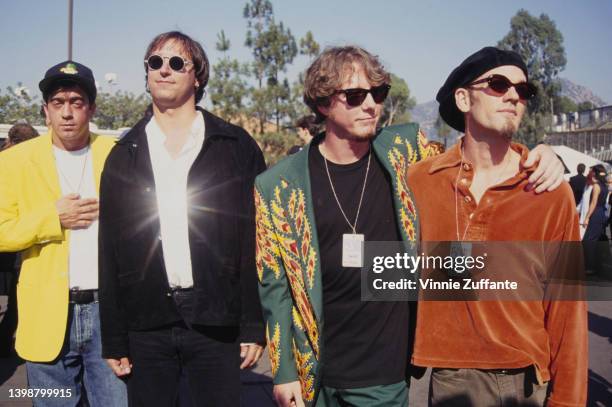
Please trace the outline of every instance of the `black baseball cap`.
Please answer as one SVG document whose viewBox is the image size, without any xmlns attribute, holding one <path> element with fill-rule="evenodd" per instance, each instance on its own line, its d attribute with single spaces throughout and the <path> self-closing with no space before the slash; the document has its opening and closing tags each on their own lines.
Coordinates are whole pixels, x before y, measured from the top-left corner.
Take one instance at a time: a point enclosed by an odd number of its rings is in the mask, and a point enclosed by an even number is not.
<svg viewBox="0 0 612 407">
<path fill-rule="evenodd" d="M 97 91 L 94 77 L 92 71 L 86 66 L 74 61 L 69 60 L 60 63 L 48 69 L 43 80 L 39 82 L 39 88 L 42 92 L 44 101 L 47 101 L 51 88 L 58 82 L 62 82 L 73 83 L 80 86 L 84 90 L 88 96 L 90 103 L 94 103 L 96 98 Z"/>
<path fill-rule="evenodd" d="M 470 83 L 484 73 L 499 66 L 512 65 L 516 66 L 522 70 L 528 80 L 529 77 L 526 64 L 518 53 L 489 46 L 481 49 L 468 57 L 457 67 L 450 74 L 444 84 L 439 90 L 435 99 L 439 102 L 439 113 L 446 123 L 455 129 L 461 132 L 465 132 L 465 125 L 464 114 L 457 108 L 454 96 L 455 90 Z"/>
</svg>

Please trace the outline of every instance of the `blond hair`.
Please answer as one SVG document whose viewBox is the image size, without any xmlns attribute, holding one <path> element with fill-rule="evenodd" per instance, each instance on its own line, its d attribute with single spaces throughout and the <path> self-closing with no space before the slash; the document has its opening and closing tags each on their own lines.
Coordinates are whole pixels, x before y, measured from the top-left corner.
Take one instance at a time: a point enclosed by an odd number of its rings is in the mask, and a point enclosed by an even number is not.
<svg viewBox="0 0 612 407">
<path fill-rule="evenodd" d="M 323 122 L 326 118 L 318 111 L 318 106 L 329 106 L 331 97 L 336 91 L 340 90 L 349 73 L 354 71 L 354 63 L 362 67 L 371 86 L 377 86 L 390 83 L 390 74 L 384 68 L 377 56 L 371 54 L 363 48 L 355 46 L 344 46 L 340 47 L 330 47 L 324 50 L 307 69 L 304 86 L 304 101 L 310 108 L 316 116 L 317 123 Z"/>
</svg>

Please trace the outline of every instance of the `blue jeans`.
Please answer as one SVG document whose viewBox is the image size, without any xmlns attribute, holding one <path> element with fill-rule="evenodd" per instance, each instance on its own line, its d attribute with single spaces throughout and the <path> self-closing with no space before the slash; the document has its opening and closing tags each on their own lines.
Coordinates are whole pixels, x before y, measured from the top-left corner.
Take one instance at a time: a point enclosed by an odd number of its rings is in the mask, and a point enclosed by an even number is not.
<svg viewBox="0 0 612 407">
<path fill-rule="evenodd" d="M 84 386 L 90 407 L 120 407 L 127 406 L 127 392 L 125 383 L 116 377 L 101 355 L 101 344 L 99 314 L 99 304 L 95 302 L 88 304 L 70 304 L 68 323 L 69 328 L 64 345 L 57 359 L 48 363 L 26 362 L 29 387 L 33 389 L 64 389 L 63 396 L 70 392 L 70 397 L 36 397 L 32 399 L 35 407 L 42 406 L 75 406 L 80 405 L 82 396 L 82 387 Z"/>
</svg>

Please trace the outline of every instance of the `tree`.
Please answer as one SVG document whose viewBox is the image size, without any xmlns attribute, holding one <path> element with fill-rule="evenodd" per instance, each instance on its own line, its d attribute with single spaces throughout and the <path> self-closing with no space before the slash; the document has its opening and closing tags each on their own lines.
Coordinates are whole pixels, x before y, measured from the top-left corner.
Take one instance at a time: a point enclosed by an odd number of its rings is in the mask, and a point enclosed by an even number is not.
<svg viewBox="0 0 612 407">
<path fill-rule="evenodd" d="M 314 57 L 318 55 L 320 51 L 320 47 L 318 43 L 315 39 L 311 31 L 308 31 L 303 38 L 301 38 L 299 43 L 300 45 L 300 54 L 310 57 Z"/>
<path fill-rule="evenodd" d="M 291 124 L 295 123 L 299 118 L 312 113 L 307 105 L 303 102 L 304 86 L 304 73 L 300 72 L 296 80 L 290 85 L 290 95 L 287 104 L 286 114 Z M 312 59 L 318 55 L 320 51 L 320 47 L 310 30 L 300 40 L 300 54 Z"/>
<path fill-rule="evenodd" d="M 443 120 L 439 114 L 438 115 L 434 125 L 435 128 L 438 136 L 438 138 L 443 140 L 444 149 L 446 149 L 448 144 L 448 139 L 451 134 L 452 130 L 448 124 Z"/>
<path fill-rule="evenodd" d="M 553 108 L 554 114 L 568 113 L 572 112 L 576 112 L 578 109 L 576 103 L 566 96 L 558 96 L 554 99 Z"/>
<path fill-rule="evenodd" d="M 282 132 L 269 132 L 258 135 L 256 135 L 255 138 L 260 146 L 266 160 L 267 165 L 270 166 L 276 163 L 282 158 L 286 156 L 288 150 L 295 143 L 295 136 L 292 137 L 286 133 Z"/>
<path fill-rule="evenodd" d="M 535 83 L 539 90 L 538 95 L 529 102 L 527 111 L 517 135 L 518 140 L 529 144 L 541 141 L 545 131 L 551 122 L 551 114 L 553 102 L 561 89 L 555 79 L 561 70 L 565 69 L 566 59 L 562 33 L 558 30 L 554 21 L 545 14 L 535 17 L 531 15 L 525 10 L 521 8 L 511 20 L 510 31 L 497 45 L 501 48 L 515 51 L 523 58 L 526 63 L 531 81 Z"/>
<path fill-rule="evenodd" d="M 38 96 L 31 97 L 28 90 L 19 82 L 15 88 L 8 86 L 4 95 L 0 90 L 0 123 L 12 124 L 24 121 L 32 125 L 44 125 L 45 121 L 41 113 L 41 106 L 38 100 Z"/>
<path fill-rule="evenodd" d="M 273 101 L 273 109 L 272 116 L 275 120 L 277 132 L 280 131 L 280 122 L 285 116 L 283 112 L 283 104 L 288 101 L 290 92 L 288 84 L 280 79 L 281 72 L 286 72 L 287 66 L 292 63 L 297 53 L 297 47 L 295 39 L 290 29 L 284 27 L 284 23 L 275 24 L 273 20 L 272 23 L 262 39 L 268 45 L 263 48 L 264 52 L 262 56 L 267 62 L 265 70 L 268 76 L 268 90 Z"/>
<path fill-rule="evenodd" d="M 252 0 L 244 6 L 243 16 L 247 21 L 247 31 L 245 45 L 252 50 L 254 56 L 253 71 L 257 79 L 259 88 L 263 88 L 263 81 L 265 68 L 265 64 L 261 62 L 259 55 L 263 52 L 260 48 L 261 45 L 258 40 L 272 20 L 273 14 L 273 8 L 272 3 L 268 0 Z"/>
<path fill-rule="evenodd" d="M 97 95 L 96 102 L 96 111 L 92 120 L 99 128 L 106 129 L 116 129 L 134 126 L 143 116 L 147 107 L 150 103 L 149 97 L 144 94 L 136 96 L 130 92 L 117 91 L 113 94 L 104 92 Z"/>
<path fill-rule="evenodd" d="M 285 27 L 282 22 L 276 23 L 274 19 L 272 4 L 266 0 L 253 0 L 245 6 L 243 15 L 247 20 L 247 37 L 245 43 L 247 47 L 251 48 L 254 59 L 252 70 L 258 81 L 257 93 L 253 87 L 251 111 L 258 118 L 260 126 L 260 132 L 263 132 L 265 123 L 270 116 L 275 120 L 277 131 L 280 131 L 280 123 L 283 118 L 282 104 L 288 99 L 288 93 L 280 74 L 285 72 L 288 65 L 292 63 L 298 51 L 296 41 L 290 29 Z"/>
<path fill-rule="evenodd" d="M 578 104 L 575 111 L 582 111 L 595 109 L 597 107 L 590 101 L 585 101 Z"/>
<path fill-rule="evenodd" d="M 287 114 L 289 120 L 292 126 L 299 118 L 307 115 L 312 114 L 312 112 L 309 107 L 305 104 L 303 100 L 304 90 L 304 74 L 300 73 L 295 81 L 291 85 L 290 96 L 287 105 L 288 105 Z"/>
<path fill-rule="evenodd" d="M 405 80 L 391 73 L 391 88 L 388 96 L 384 103 L 383 112 L 381 118 L 384 127 L 393 124 L 409 122 L 410 118 L 409 110 L 413 108 L 416 104 L 415 98 L 411 97 L 409 88 Z"/>
<path fill-rule="evenodd" d="M 96 111 L 92 120 L 101 129 L 116 129 L 126 127 L 132 127 L 143 115 L 150 102 L 147 96 L 143 94 L 137 96 L 128 92 L 119 91 L 114 94 L 106 93 L 98 93 L 96 100 Z M 41 105 L 38 101 L 38 95 L 32 98 L 19 82 L 18 88 L 7 87 L 7 95 L 0 94 L 0 123 L 15 123 L 19 121 L 25 121 L 32 125 L 45 125 L 44 115 L 41 114 Z"/>
<path fill-rule="evenodd" d="M 213 66 L 212 70 L 213 74 L 209 83 L 209 90 L 213 106 L 216 114 L 229 122 L 236 122 L 241 125 L 244 115 L 244 107 L 243 100 L 247 97 L 248 89 L 248 85 L 245 78 L 248 77 L 248 73 L 249 69 L 248 64 L 240 64 L 237 60 L 228 58 L 227 51 L 229 51 L 231 43 L 222 30 L 217 36 L 216 49 L 223 53 L 223 57 Z"/>
</svg>

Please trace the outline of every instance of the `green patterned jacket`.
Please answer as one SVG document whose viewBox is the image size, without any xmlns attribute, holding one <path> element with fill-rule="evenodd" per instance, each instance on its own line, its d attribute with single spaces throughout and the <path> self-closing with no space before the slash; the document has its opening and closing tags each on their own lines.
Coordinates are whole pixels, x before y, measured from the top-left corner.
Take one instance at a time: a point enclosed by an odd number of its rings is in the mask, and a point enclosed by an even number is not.
<svg viewBox="0 0 612 407">
<path fill-rule="evenodd" d="M 306 405 L 313 405 L 318 394 L 320 361 L 323 353 L 322 344 L 323 315 L 321 266 L 313 207 L 308 162 L 310 144 L 299 152 L 287 158 L 257 177 L 255 184 L 256 224 L 256 259 L 260 288 L 260 297 L 266 323 L 266 335 L 274 384 L 280 384 L 300 380 L 303 398 Z M 374 152 L 392 179 L 395 212 L 401 233 L 408 250 L 416 250 L 416 242 L 418 235 L 418 221 L 412 195 L 407 185 L 407 165 L 439 152 L 437 145 L 429 144 L 416 123 L 383 128 L 373 141 Z"/>
</svg>

